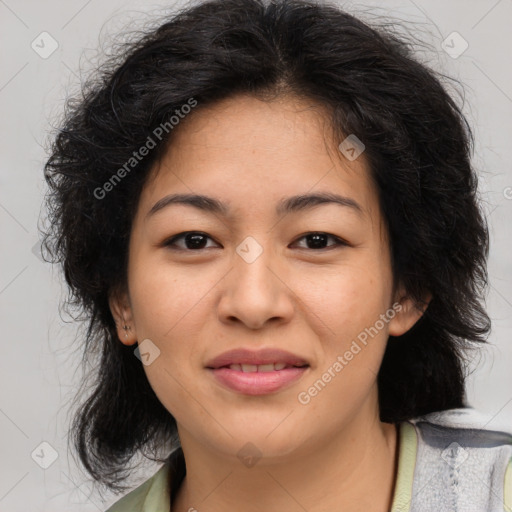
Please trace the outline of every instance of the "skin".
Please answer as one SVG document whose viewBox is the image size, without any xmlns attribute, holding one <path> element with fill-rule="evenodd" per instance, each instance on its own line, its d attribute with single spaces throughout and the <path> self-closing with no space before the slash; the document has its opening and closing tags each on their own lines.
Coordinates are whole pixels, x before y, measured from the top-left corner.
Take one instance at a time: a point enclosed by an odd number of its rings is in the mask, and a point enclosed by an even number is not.
<svg viewBox="0 0 512 512">
<path fill-rule="evenodd" d="M 399 336 L 411 328 L 422 314 L 400 288 L 393 290 L 389 243 L 375 188 L 370 180 L 363 154 L 351 162 L 338 149 L 321 106 L 308 100 L 287 96 L 266 103 L 248 95 L 237 95 L 208 107 L 198 108 L 181 121 L 163 158 L 154 168 L 141 195 L 130 238 L 127 292 L 110 297 L 120 341 L 128 346 L 149 338 L 161 354 L 143 370 L 159 399 L 176 419 L 188 472 L 174 500 L 172 511 L 216 512 L 225 510 L 311 512 L 330 510 L 383 512 L 389 510 L 394 490 L 397 458 L 397 427 L 379 421 L 377 375 L 389 335 Z M 245 395 L 220 387 L 205 368 L 206 361 L 228 350 L 236 348 L 279 347 L 304 357 L 311 365 L 300 379 L 285 389 L 263 396 Z M 401 309 L 308 404 L 299 403 L 297 394 L 310 388 L 362 332 L 399 301 Z M 351 198 L 362 207 L 361 215 L 351 208 L 329 203 L 279 216 L 275 212 L 276 203 L 283 197 L 322 191 L 332 192 Z M 170 193 L 194 193 L 212 196 L 230 205 L 230 215 L 225 217 L 185 205 L 172 205 L 147 218 L 148 211 L 160 199 Z M 235 250 L 248 235 L 256 239 L 264 252 L 249 264 Z M 181 239 L 166 247 L 165 241 L 187 230 L 207 233 L 201 250 Z M 250 441 L 262 454 L 256 465 L 247 468 L 236 455 Z M 336 245 L 336 238 L 326 237 L 320 250 L 305 235 L 314 231 L 345 239 L 348 245 Z M 127 336 L 122 326 L 131 326 Z"/>
</svg>

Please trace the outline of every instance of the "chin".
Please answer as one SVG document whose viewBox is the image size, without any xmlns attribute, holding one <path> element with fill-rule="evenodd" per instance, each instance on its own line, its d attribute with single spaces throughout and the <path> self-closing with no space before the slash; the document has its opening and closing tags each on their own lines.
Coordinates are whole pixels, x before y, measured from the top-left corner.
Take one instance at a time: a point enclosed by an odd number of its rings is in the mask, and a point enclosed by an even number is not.
<svg viewBox="0 0 512 512">
<path fill-rule="evenodd" d="M 304 447 L 304 440 L 297 436 L 297 427 L 290 428 L 280 427 L 275 428 L 280 422 L 276 422 L 272 428 L 267 428 L 266 424 L 260 428 L 255 425 L 250 429 L 229 429 L 229 425 L 224 425 L 233 436 L 223 436 L 222 441 L 216 440 L 211 442 L 212 448 L 220 451 L 229 456 L 236 456 L 243 464 L 246 459 L 250 461 L 258 460 L 261 463 L 267 463 L 272 464 L 280 462 L 282 459 L 298 451 Z M 282 428 L 280 432 L 277 431 Z"/>
</svg>

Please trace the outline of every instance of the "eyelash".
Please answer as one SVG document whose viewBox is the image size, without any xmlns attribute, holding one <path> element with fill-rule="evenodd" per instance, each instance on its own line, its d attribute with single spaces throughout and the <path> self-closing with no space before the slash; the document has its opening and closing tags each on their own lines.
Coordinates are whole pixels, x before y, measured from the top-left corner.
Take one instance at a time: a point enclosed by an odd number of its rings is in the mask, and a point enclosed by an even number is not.
<svg viewBox="0 0 512 512">
<path fill-rule="evenodd" d="M 188 234 L 200 235 L 209 239 L 213 240 L 210 236 L 205 233 L 197 231 L 187 231 L 176 235 L 165 241 L 162 245 L 171 249 L 171 250 L 175 250 L 189 252 L 200 252 L 206 248 L 197 249 L 177 248 L 173 245 L 177 240 L 182 239 Z M 312 235 L 324 235 L 332 239 L 336 242 L 335 244 L 324 248 L 316 249 L 310 249 L 302 247 L 301 249 L 304 249 L 317 252 L 331 250 L 337 247 L 344 246 L 349 246 L 349 244 L 342 239 L 336 236 L 329 233 L 323 232 L 309 232 L 296 239 L 295 243 L 300 240 Z"/>
</svg>

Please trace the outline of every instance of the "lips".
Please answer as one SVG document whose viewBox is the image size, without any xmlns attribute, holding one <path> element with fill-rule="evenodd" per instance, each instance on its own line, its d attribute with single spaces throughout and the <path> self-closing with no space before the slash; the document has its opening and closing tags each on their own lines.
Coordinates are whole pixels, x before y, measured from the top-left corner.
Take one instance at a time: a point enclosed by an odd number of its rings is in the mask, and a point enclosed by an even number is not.
<svg viewBox="0 0 512 512">
<path fill-rule="evenodd" d="M 304 358 L 286 351 L 275 349 L 265 349 L 256 351 L 244 349 L 234 349 L 218 356 L 207 363 L 206 367 L 216 382 L 226 389 L 245 395 L 264 395 L 283 391 L 298 381 L 309 370 L 309 364 Z"/>
<path fill-rule="evenodd" d="M 308 362 L 303 358 L 295 354 L 279 349 L 271 349 L 251 350 L 239 348 L 231 350 L 223 353 L 208 362 L 205 366 L 210 369 L 229 368 L 245 372 L 267 372 L 277 370 L 281 370 L 288 367 L 300 367 L 309 366 Z M 270 365 L 273 365 L 271 369 Z"/>
</svg>

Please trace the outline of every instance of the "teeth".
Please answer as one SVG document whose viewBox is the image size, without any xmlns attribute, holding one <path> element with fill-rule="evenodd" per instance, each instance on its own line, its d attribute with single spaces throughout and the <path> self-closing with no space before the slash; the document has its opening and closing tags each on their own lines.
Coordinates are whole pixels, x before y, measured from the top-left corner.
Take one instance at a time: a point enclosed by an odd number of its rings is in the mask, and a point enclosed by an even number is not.
<svg viewBox="0 0 512 512">
<path fill-rule="evenodd" d="M 247 364 L 232 364 L 228 367 L 233 370 L 247 372 L 245 373 L 254 372 L 269 372 L 281 370 L 289 366 L 284 363 L 270 363 L 268 364 L 259 365 Z"/>
<path fill-rule="evenodd" d="M 258 366 L 256 365 L 247 364 L 243 364 L 241 365 L 243 373 L 244 372 L 257 372 L 258 368 Z"/>
</svg>

